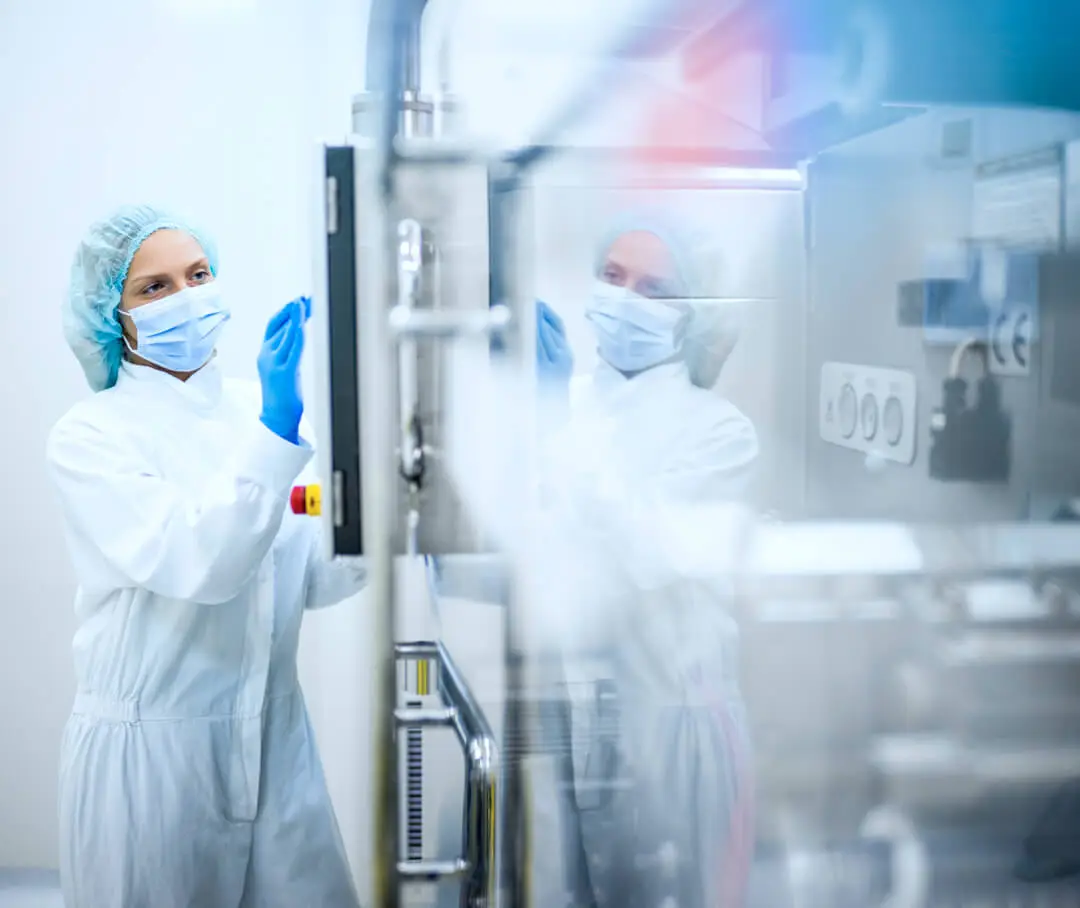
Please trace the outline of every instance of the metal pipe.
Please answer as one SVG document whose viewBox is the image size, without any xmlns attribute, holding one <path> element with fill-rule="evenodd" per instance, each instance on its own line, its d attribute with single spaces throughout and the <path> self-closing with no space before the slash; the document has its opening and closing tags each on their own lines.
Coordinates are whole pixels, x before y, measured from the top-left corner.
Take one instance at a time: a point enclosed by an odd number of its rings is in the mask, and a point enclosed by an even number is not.
<svg viewBox="0 0 1080 908">
<path fill-rule="evenodd" d="M 497 820 L 496 801 L 500 767 L 498 746 L 490 725 L 459 669 L 442 643 L 415 642 L 395 644 L 397 658 L 406 660 L 435 659 L 439 666 L 439 694 L 446 706 L 442 709 L 398 709 L 395 715 L 399 725 L 413 727 L 451 726 L 462 746 L 465 763 L 465 780 L 462 835 L 464 858 L 449 862 L 399 862 L 399 873 L 406 879 L 432 881 L 450 876 L 464 876 L 461 894 L 461 908 L 495 908 L 497 888 Z"/>
<path fill-rule="evenodd" d="M 457 859 L 452 861 L 433 861 L 401 862 L 398 866 L 398 872 L 404 879 L 415 882 L 438 882 L 445 879 L 463 876 L 469 871 L 469 864 L 464 859 Z"/>
<path fill-rule="evenodd" d="M 423 473 L 423 453 L 419 419 L 418 354 L 416 340 L 406 335 L 398 335 L 398 385 L 400 447 L 399 454 L 401 475 L 411 484 L 419 483 Z M 397 229 L 397 265 L 398 303 L 392 312 L 413 313 L 420 301 L 423 260 L 422 243 L 422 228 L 416 220 L 406 219 L 399 222 Z"/>
<path fill-rule="evenodd" d="M 368 23 L 366 55 L 366 90 L 400 99 L 402 93 L 406 91 L 418 92 L 421 87 L 421 69 L 420 36 L 427 0 L 372 0 Z"/>
<path fill-rule="evenodd" d="M 495 908 L 497 892 L 497 803 L 496 799 L 499 762 L 494 738 L 489 735 L 471 739 L 465 748 L 465 798 L 462 835 L 465 851 L 464 860 L 468 867 L 468 877 L 462 888 L 461 908 Z"/>
<path fill-rule="evenodd" d="M 401 130 L 399 109 L 411 75 L 401 69 L 418 58 L 419 26 L 427 0 L 372 0 L 368 30 L 367 89 L 381 94 L 383 107 L 376 132 L 376 153 L 369 172 L 360 175 L 357 198 L 360 209 L 373 215 L 363 229 L 363 242 L 378 251 L 358 291 L 358 349 L 362 379 L 360 383 L 362 461 L 366 466 L 362 478 L 364 548 L 369 560 L 369 587 L 372 595 L 375 684 L 373 777 L 373 904 L 379 908 L 396 908 L 400 905 L 398 770 L 397 727 L 394 718 L 398 693 L 395 645 L 397 584 L 394 573 L 394 486 L 388 479 L 395 459 L 386 389 L 391 386 L 393 371 L 387 309 L 390 299 L 388 273 L 393 248 L 386 221 L 394 207 L 395 142 Z"/>
<path fill-rule="evenodd" d="M 399 727 L 417 728 L 434 727 L 452 727 L 458 730 L 460 723 L 457 709 L 451 707 L 434 709 L 410 708 L 400 708 L 395 711 L 395 721 Z"/>
<path fill-rule="evenodd" d="M 406 8 L 401 27 L 402 50 L 401 55 L 401 87 L 404 92 L 419 93 L 421 89 L 421 33 L 423 16 L 428 0 L 397 0 L 398 4 Z"/>
<path fill-rule="evenodd" d="M 465 795 L 462 836 L 468 868 L 468 877 L 462 888 L 461 908 L 494 908 L 497 887 L 496 866 L 496 794 L 500 767 L 496 741 L 486 718 L 445 647 L 440 642 L 437 646 L 440 669 L 440 691 L 447 702 L 455 707 L 456 719 L 455 728 L 463 747 L 465 759 Z"/>
<path fill-rule="evenodd" d="M 397 584 L 394 572 L 395 489 L 390 477 L 397 473 L 391 404 L 386 392 L 393 382 L 392 343 L 386 317 L 389 288 L 387 279 L 391 242 L 384 218 L 373 217 L 363 226 L 364 242 L 386 254 L 385 258 L 373 255 L 358 290 L 357 348 L 360 372 L 360 427 L 363 543 L 369 566 L 368 582 L 373 612 L 372 651 L 375 693 L 373 713 L 373 842 L 372 869 L 373 907 L 398 908 L 400 901 L 397 867 L 399 860 L 398 750 L 394 714 L 398 693 L 395 641 Z M 358 181 L 358 210 L 377 212 L 383 203 L 378 172 L 379 162 L 371 161 L 373 169 Z"/>
<path fill-rule="evenodd" d="M 524 599 L 528 575 L 528 564 L 524 559 L 513 558 L 510 566 L 504 626 L 504 684 L 505 688 L 503 738 L 517 751 L 505 760 L 505 794 L 500 800 L 502 830 L 500 867 L 503 903 L 518 908 L 530 908 L 532 896 L 528 870 L 531 860 L 531 836 L 528 821 L 528 791 L 524 775 L 532 750 L 530 733 L 523 713 L 522 698 L 526 689 Z M 491 352 L 517 368 L 519 375 L 524 376 L 532 363 L 527 357 L 523 328 L 531 314 L 532 298 L 522 281 L 517 267 L 519 238 L 514 228 L 518 222 L 514 208 L 518 195 L 511 187 L 517 183 L 512 171 L 503 184 L 503 174 L 490 182 L 489 193 L 501 182 L 508 190 L 488 214 L 499 213 L 489 232 L 492 303 L 510 307 L 506 330 L 494 339 Z M 522 485 L 513 491 L 520 495 L 518 513 L 522 511 L 529 499 L 526 489 L 531 471 L 527 468 L 517 471 Z M 533 445 L 527 445 L 527 450 L 517 452 L 521 463 L 526 464 Z"/>
<path fill-rule="evenodd" d="M 392 176 L 396 161 L 395 140 L 401 133 L 418 134 L 417 122 L 423 118 L 419 111 L 420 65 L 419 43 L 423 16 L 428 0 L 373 0 L 368 23 L 366 68 L 366 90 L 373 97 L 378 98 L 382 106 L 374 131 L 379 155 L 379 180 L 384 202 L 389 203 L 393 196 Z"/>
<path fill-rule="evenodd" d="M 389 327 L 397 338 L 421 336 L 436 338 L 475 337 L 499 333 L 507 330 L 511 322 L 511 312 L 506 306 L 494 306 L 487 310 L 476 311 L 434 310 L 412 310 L 398 306 L 389 315 Z"/>
<path fill-rule="evenodd" d="M 463 746 L 468 746 L 470 741 L 485 739 L 494 742 L 494 736 L 487 720 L 448 652 L 442 643 L 436 643 L 435 650 L 440 668 L 440 689 L 447 703 L 456 709 L 458 720 L 456 727 L 459 739 Z"/>
</svg>

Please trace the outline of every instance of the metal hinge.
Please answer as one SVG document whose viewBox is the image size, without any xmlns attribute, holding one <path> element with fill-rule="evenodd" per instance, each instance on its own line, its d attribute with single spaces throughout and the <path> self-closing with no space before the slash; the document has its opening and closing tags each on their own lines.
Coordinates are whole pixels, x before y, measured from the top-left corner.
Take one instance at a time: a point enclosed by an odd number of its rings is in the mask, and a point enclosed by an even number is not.
<svg viewBox="0 0 1080 908">
<path fill-rule="evenodd" d="M 336 528 L 344 527 L 345 519 L 344 486 L 344 478 L 343 473 L 339 470 L 335 470 L 332 476 L 332 507 L 333 523 Z"/>
<path fill-rule="evenodd" d="M 336 177 L 330 176 L 327 180 L 326 213 L 326 228 L 328 237 L 335 235 L 338 231 L 338 183 Z"/>
</svg>

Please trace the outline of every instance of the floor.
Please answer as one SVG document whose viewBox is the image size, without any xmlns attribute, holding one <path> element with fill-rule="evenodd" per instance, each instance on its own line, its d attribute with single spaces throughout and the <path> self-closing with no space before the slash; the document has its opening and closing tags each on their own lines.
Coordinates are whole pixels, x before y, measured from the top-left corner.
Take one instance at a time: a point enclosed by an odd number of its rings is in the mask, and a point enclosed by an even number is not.
<svg viewBox="0 0 1080 908">
<path fill-rule="evenodd" d="M 1074 908 L 1080 904 L 1080 888 L 1075 880 L 1055 885 L 1001 889 L 997 896 L 982 892 L 973 900 L 947 896 L 943 899 L 932 898 L 926 908 L 965 908 L 971 904 L 989 908 Z M 48 871 L 0 869 L 0 908 L 63 908 L 57 873 Z M 765 861 L 757 863 L 752 879 L 747 908 L 790 908 L 799 902 L 791 897 L 786 880 L 787 875 Z M 851 908 L 846 900 L 839 907 L 835 897 L 822 901 L 811 900 L 808 904 L 816 906 L 827 904 L 834 908 Z M 865 907 L 865 898 L 849 903 Z"/>
<path fill-rule="evenodd" d="M 50 871 L 24 870 L 8 870 L 0 869 L 0 908 L 63 908 L 57 873 Z"/>
</svg>

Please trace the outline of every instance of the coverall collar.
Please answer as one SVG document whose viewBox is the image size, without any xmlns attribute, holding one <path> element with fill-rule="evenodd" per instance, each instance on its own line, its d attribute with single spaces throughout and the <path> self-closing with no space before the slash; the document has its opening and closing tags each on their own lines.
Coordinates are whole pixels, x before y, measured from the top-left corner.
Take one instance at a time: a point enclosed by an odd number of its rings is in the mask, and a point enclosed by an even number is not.
<svg viewBox="0 0 1080 908">
<path fill-rule="evenodd" d="M 600 359 L 594 372 L 594 385 L 601 394 L 619 393 L 624 391 L 650 388 L 660 384 L 684 382 L 690 384 L 689 372 L 684 362 L 680 361 L 663 364 L 629 377 L 612 367 L 604 360 Z"/>
<path fill-rule="evenodd" d="M 181 381 L 168 373 L 148 366 L 138 365 L 125 359 L 121 365 L 118 383 L 136 382 L 147 388 L 162 389 L 156 393 L 168 393 L 175 394 L 179 400 L 197 409 L 211 409 L 220 402 L 222 395 L 223 378 L 216 362 L 216 352 L 209 362 L 186 381 Z"/>
</svg>

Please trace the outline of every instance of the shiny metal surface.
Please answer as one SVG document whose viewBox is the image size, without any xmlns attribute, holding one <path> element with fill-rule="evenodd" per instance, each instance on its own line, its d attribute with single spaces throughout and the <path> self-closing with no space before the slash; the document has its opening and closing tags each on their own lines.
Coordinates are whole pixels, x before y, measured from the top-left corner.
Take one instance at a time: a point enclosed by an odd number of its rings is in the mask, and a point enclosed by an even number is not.
<svg viewBox="0 0 1080 908">
<path fill-rule="evenodd" d="M 939 844 L 953 834 L 994 858 L 997 873 L 1016 856 L 980 841 L 979 834 L 1021 840 L 1033 805 L 1080 767 L 1080 735 L 1068 692 L 1075 691 L 1080 654 L 1073 576 L 1080 561 L 1080 531 L 1066 525 L 1009 523 L 1027 513 L 1036 432 L 1027 417 L 1034 384 L 1009 388 L 1019 451 L 1014 479 L 1004 488 L 934 485 L 927 476 L 924 449 L 910 469 L 885 472 L 820 445 L 813 422 L 787 453 L 806 489 L 777 503 L 791 523 L 732 522 L 722 513 L 686 512 L 652 528 L 676 575 L 728 583 L 744 632 L 743 672 L 757 755 L 761 841 L 782 850 L 797 907 L 889 904 L 895 908 L 927 908 L 990 875 L 982 865 Z M 941 358 L 913 331 L 898 331 L 891 305 L 897 282 L 919 275 L 926 244 L 951 239 L 967 230 L 967 183 L 961 168 L 932 159 L 936 152 L 906 140 L 922 127 L 915 117 L 909 133 L 889 133 L 863 158 L 815 161 L 806 184 L 815 204 L 806 216 L 809 299 L 793 297 L 787 339 L 767 360 L 791 369 L 779 378 L 791 392 L 788 427 L 814 409 L 801 397 L 825 360 L 908 367 L 932 397 L 940 384 Z M 413 351 L 420 336 L 448 338 L 504 332 L 508 356 L 520 355 L 530 261 L 487 246 L 487 219 L 459 216 L 488 192 L 485 151 L 421 140 L 432 109 L 419 97 L 406 55 L 390 196 L 370 208 L 429 230 L 442 257 L 431 298 L 401 294 L 413 278 L 400 273 L 396 309 L 377 306 L 378 330 L 364 334 L 364 356 L 379 343 Z M 465 706 L 381 713 L 381 735 L 394 724 L 454 727 L 468 758 L 463 861 L 396 864 L 401 873 L 427 879 L 468 870 L 475 905 L 494 892 L 494 788 L 499 758 L 482 714 L 437 644 L 398 647 L 398 657 L 439 659 L 444 683 Z M 512 564 L 507 570 L 505 741 L 510 742 L 504 803 L 505 905 L 520 908 L 529 902 L 524 880 L 532 862 L 520 756 L 533 755 L 533 736 L 523 704 L 529 671 L 520 617 L 530 578 Z M 484 551 L 441 475 L 433 474 L 417 506 L 417 551 Z M 423 436 L 403 419 L 399 457 L 407 479 L 426 446 L 437 450 L 444 413 L 438 353 L 417 357 Z M 382 439 L 364 452 L 382 490 L 367 527 L 380 539 L 372 576 L 386 567 L 386 552 L 401 549 L 402 490 L 386 491 L 393 446 Z M 889 839 L 891 878 L 872 899 L 849 880 L 836 842 Z M 1042 611 L 987 620 L 969 584 L 1005 577 L 1030 587 L 1031 597 L 1012 591 L 1017 600 L 1054 600 Z M 608 79 L 589 82 L 535 147 L 521 151 L 504 178 L 549 158 L 563 124 L 579 120 L 608 89 Z M 750 172 L 727 178 L 729 188 L 800 190 L 802 176 Z M 367 371 L 366 415 L 392 424 L 392 414 L 368 406 L 393 376 L 379 356 Z M 488 268 L 518 317 L 488 310 Z M 711 187 L 700 171 L 693 181 L 662 173 L 650 175 L 652 186 Z M 393 580 L 373 581 L 380 608 L 393 609 Z M 927 860 L 947 895 L 929 902 Z M 367 301 L 396 299 L 385 277 Z M 1013 899 L 1013 889 L 996 878 L 989 898 Z M 381 270 L 393 256 L 380 238 L 374 255 Z M 920 409 L 920 439 L 926 436 L 929 407 Z M 1026 140 L 1035 131 L 1013 128 L 1011 137 Z M 988 129 L 991 145 L 1009 130 Z"/>
<path fill-rule="evenodd" d="M 399 551 L 404 551 L 404 516 L 412 509 L 418 510 L 417 551 L 427 554 L 440 554 L 490 551 L 463 506 L 447 468 L 446 454 L 453 403 L 451 378 L 455 352 L 449 345 L 482 337 L 491 330 L 487 280 L 488 240 L 486 209 L 487 168 L 481 163 L 438 164 L 400 161 L 394 171 L 395 219 L 414 221 L 422 230 L 419 296 L 411 309 L 396 304 L 384 312 L 391 343 L 416 351 L 417 420 L 411 439 L 422 438 L 423 475 L 419 483 L 397 482 Z"/>
<path fill-rule="evenodd" d="M 395 714 L 395 720 L 400 727 L 422 728 L 427 727 L 456 727 L 457 719 L 457 710 L 451 706 L 443 709 L 396 709 Z"/>
<path fill-rule="evenodd" d="M 398 387 L 401 475 L 410 484 L 418 483 L 423 476 L 424 464 L 423 443 L 419 425 L 419 397 L 417 373 L 417 350 L 415 341 L 409 338 L 400 338 L 397 348 L 398 356 Z M 422 228 L 414 219 L 403 219 L 397 226 L 397 269 L 398 303 L 394 311 L 412 312 L 420 301 L 423 261 L 422 242 Z"/>
<path fill-rule="evenodd" d="M 452 861 L 443 861 L 401 862 L 398 866 L 398 872 L 404 880 L 428 882 L 432 883 L 463 876 L 469 872 L 470 864 L 465 860 L 460 859 Z"/>
<path fill-rule="evenodd" d="M 451 312 L 434 310 L 418 311 L 400 306 L 390 312 L 390 328 L 403 344 L 410 342 L 406 339 L 416 337 L 445 338 L 472 337 L 501 334 L 510 326 L 511 313 L 507 306 L 497 305 L 485 311 L 463 312 Z"/>
<path fill-rule="evenodd" d="M 358 344 L 361 381 L 359 393 L 361 457 L 367 467 L 362 474 L 362 513 L 365 551 L 369 568 L 368 582 L 373 610 L 373 656 L 375 684 L 373 775 L 374 809 L 373 828 L 380 831 L 374 838 L 372 870 L 374 904 L 382 908 L 397 908 L 401 901 L 396 869 L 399 862 L 399 821 L 396 726 L 393 717 L 398 692 L 394 646 L 397 587 L 393 560 L 398 543 L 396 530 L 399 510 L 390 477 L 398 475 L 393 430 L 394 408 L 384 389 L 393 385 L 393 349 L 383 306 L 358 306 Z M 390 238 L 383 218 L 363 219 L 358 229 L 358 247 L 366 249 L 365 267 L 359 270 L 358 296 L 372 300 L 388 300 L 389 289 Z M 361 172 L 357 184 L 358 210 L 373 210 L 382 204 L 378 176 L 379 160 L 376 154 L 357 154 Z"/>
<path fill-rule="evenodd" d="M 373 754 L 373 901 L 378 908 L 398 908 L 401 902 L 398 868 L 400 861 L 397 725 L 392 716 L 397 705 L 396 613 L 398 592 L 393 558 L 403 531 L 408 549 L 416 548 L 415 507 L 401 508 L 389 479 L 394 473 L 393 407 L 386 389 L 394 386 L 393 345 L 387 322 L 387 310 L 393 297 L 392 269 L 394 233 L 390 226 L 394 201 L 394 142 L 410 115 L 405 111 L 406 92 L 419 88 L 420 33 L 426 0 L 376 0 L 370 8 L 366 84 L 371 101 L 354 106 L 354 121 L 371 143 L 356 157 L 356 210 L 382 215 L 360 218 L 357 227 L 357 348 L 359 363 L 360 453 L 362 461 L 361 502 L 364 550 L 369 560 L 369 586 L 374 614 L 373 653 L 375 680 Z M 402 512 L 406 515 L 404 529 L 399 522 Z"/>
<path fill-rule="evenodd" d="M 462 834 L 463 857 L 452 861 L 399 862 L 398 871 L 404 878 L 434 880 L 451 876 L 464 878 L 461 884 L 461 908 L 492 908 L 496 903 L 497 881 L 496 866 L 497 846 L 496 798 L 500 767 L 498 746 L 489 724 L 469 687 L 442 643 L 405 643 L 396 645 L 397 658 L 405 660 L 435 660 L 439 668 L 438 694 L 447 705 L 445 709 L 398 709 L 395 714 L 399 727 L 429 727 L 448 726 L 454 728 L 465 758 L 465 795 L 463 805 Z"/>
</svg>

